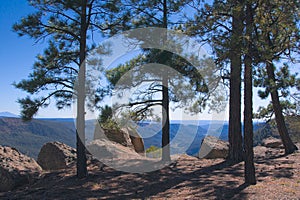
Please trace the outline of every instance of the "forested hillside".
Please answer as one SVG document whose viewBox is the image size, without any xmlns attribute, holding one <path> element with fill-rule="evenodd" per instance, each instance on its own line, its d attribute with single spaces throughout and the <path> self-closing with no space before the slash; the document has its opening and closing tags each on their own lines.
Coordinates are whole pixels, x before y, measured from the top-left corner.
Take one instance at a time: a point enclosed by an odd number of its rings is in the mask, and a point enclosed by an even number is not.
<svg viewBox="0 0 300 200">
<path fill-rule="evenodd" d="M 276 125 L 275 121 L 273 120 L 272 120 L 267 123 L 263 123 L 257 126 L 257 130 L 254 133 L 254 146 L 261 144 L 263 140 L 264 139 L 271 136 L 276 138 L 280 138 Z M 300 116 L 289 116 L 284 119 L 286 119 L 286 123 L 288 130 L 290 136 L 293 142 L 300 142 Z"/>
<path fill-rule="evenodd" d="M 59 141 L 69 145 L 73 147 L 75 146 L 75 127 L 73 121 L 50 120 L 41 120 L 35 119 L 29 122 L 24 122 L 18 118 L 0 118 L 0 145 L 5 145 L 15 147 L 23 153 L 28 155 L 36 159 L 40 149 L 44 143 L 52 141 Z"/>
</svg>

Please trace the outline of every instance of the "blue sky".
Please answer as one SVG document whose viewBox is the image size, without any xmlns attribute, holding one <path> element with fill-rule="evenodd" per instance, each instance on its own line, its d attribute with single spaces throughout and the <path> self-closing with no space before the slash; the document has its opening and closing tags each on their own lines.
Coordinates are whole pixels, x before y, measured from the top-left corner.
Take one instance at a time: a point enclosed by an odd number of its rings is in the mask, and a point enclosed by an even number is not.
<svg viewBox="0 0 300 200">
<path fill-rule="evenodd" d="M 14 82 L 18 82 L 23 79 L 27 78 L 28 74 L 32 71 L 32 67 L 36 56 L 41 53 L 46 46 L 44 43 L 35 43 L 35 41 L 26 36 L 20 37 L 16 33 L 12 31 L 12 25 L 35 10 L 29 6 L 26 0 L 0 0 L 0 6 L 1 42 L 0 53 L 2 76 L 0 83 L 1 98 L 0 103 L 0 112 L 7 111 L 18 115 L 20 112 L 20 106 L 17 102 L 17 99 L 27 96 L 25 92 L 15 88 L 12 84 Z M 72 108 L 68 108 L 58 111 L 52 103 L 48 108 L 40 109 L 36 117 L 55 117 L 53 118 L 62 117 L 75 117 L 74 112 Z M 177 111 L 174 115 L 177 116 L 182 113 Z"/>
<path fill-rule="evenodd" d="M 20 107 L 16 99 L 24 97 L 28 94 L 13 87 L 11 83 L 20 81 L 22 79 L 26 79 L 29 73 L 31 72 L 34 61 L 37 54 L 42 52 L 46 44 L 41 43 L 35 44 L 35 41 L 27 37 L 19 37 L 16 33 L 12 31 L 12 26 L 23 17 L 34 11 L 33 8 L 28 5 L 26 0 L 0 0 L 0 21 L 1 27 L 0 32 L 0 36 L 1 45 L 0 50 L 1 68 L 0 91 L 1 98 L 0 101 L 0 112 L 8 111 L 18 115 L 20 112 Z M 36 117 L 73 117 L 73 109 L 67 109 L 60 111 L 57 110 L 53 104 L 49 108 L 41 109 Z M 259 105 L 265 105 L 268 101 L 259 101 L 258 98 L 254 98 L 254 110 L 256 110 Z M 299 65 L 294 68 L 294 70 L 299 72 Z M 255 97 L 258 92 L 254 92 Z"/>
<path fill-rule="evenodd" d="M 0 112 L 4 111 L 8 111 L 16 114 L 20 114 L 20 105 L 16 102 L 18 98 L 25 97 L 27 94 L 13 87 L 11 83 L 20 81 L 21 79 L 25 79 L 31 71 L 34 60 L 37 54 L 42 52 L 46 44 L 41 43 L 35 44 L 34 40 L 27 37 L 19 37 L 16 33 L 12 31 L 12 26 L 23 17 L 34 11 L 33 8 L 28 5 L 26 0 L 0 0 L 0 23 L 1 27 L 0 32 L 0 39 L 1 45 L 0 50 L 1 68 L 0 91 L 1 98 L 0 103 Z M 67 110 L 58 111 L 51 105 L 49 108 L 40 110 L 37 117 L 73 117 L 73 111 L 69 109 Z"/>
</svg>

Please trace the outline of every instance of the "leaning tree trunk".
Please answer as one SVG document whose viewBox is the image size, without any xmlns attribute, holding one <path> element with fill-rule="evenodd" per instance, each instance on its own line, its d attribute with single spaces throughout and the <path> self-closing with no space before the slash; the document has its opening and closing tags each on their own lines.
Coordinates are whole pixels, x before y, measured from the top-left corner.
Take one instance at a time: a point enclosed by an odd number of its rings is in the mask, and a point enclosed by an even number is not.
<svg viewBox="0 0 300 200">
<path fill-rule="evenodd" d="M 86 70 L 85 68 L 86 46 L 86 35 L 87 29 L 86 14 L 87 0 L 81 0 L 82 3 L 81 8 L 81 19 L 80 42 L 80 68 L 78 76 L 77 108 L 77 119 L 76 124 L 77 128 L 76 135 L 77 143 L 76 141 L 77 155 L 77 177 L 79 178 L 83 178 L 87 176 L 87 163 L 85 145 L 85 74 Z"/>
<path fill-rule="evenodd" d="M 272 86 L 268 86 L 271 87 L 271 97 L 274 111 L 275 115 L 275 120 L 277 125 L 278 131 L 285 149 L 285 154 L 290 154 L 294 152 L 297 148 L 295 144 L 294 144 L 289 136 L 284 117 L 282 112 L 282 108 L 280 103 L 278 91 L 277 92 L 276 86 L 272 88 Z M 270 82 L 275 84 L 275 76 L 274 67 L 272 62 L 267 62 L 266 65 L 267 72 L 268 78 Z"/>
<path fill-rule="evenodd" d="M 233 162 L 239 162 L 243 160 L 242 136 L 241 125 L 241 47 L 241 42 L 243 27 L 243 21 L 242 14 L 243 16 L 242 10 L 234 10 L 232 22 L 232 27 L 231 50 L 230 55 L 231 65 L 230 84 L 229 117 L 229 131 L 228 135 L 229 139 L 229 152 L 228 159 Z M 241 5 L 237 2 L 237 6 Z"/>
<path fill-rule="evenodd" d="M 171 160 L 170 155 L 170 128 L 169 109 L 169 98 L 168 75 L 168 71 L 165 71 L 163 75 L 162 76 L 162 116 L 162 143 L 162 160 L 165 161 L 169 161 Z M 163 0 L 163 26 L 166 30 L 167 28 L 167 0 Z M 165 35 L 164 37 L 165 41 L 167 39 L 167 35 Z M 169 54 L 165 52 L 162 53 L 168 56 Z M 168 58 L 169 57 L 164 58 L 167 60 Z"/>
<path fill-rule="evenodd" d="M 246 42 L 248 51 L 245 56 L 244 62 L 245 66 L 244 75 L 244 139 L 245 161 L 245 183 L 250 184 L 256 184 L 255 169 L 254 163 L 253 158 L 254 160 L 253 143 L 253 105 L 252 76 L 252 44 L 251 40 L 253 20 L 252 9 L 251 4 L 247 3 L 246 14 L 246 35 L 248 39 Z"/>
</svg>

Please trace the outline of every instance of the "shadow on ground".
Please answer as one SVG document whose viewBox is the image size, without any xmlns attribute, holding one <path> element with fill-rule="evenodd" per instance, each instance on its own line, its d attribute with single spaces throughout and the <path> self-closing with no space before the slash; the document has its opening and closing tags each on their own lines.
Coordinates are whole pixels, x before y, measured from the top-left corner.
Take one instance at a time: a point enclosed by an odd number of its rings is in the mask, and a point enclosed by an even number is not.
<svg viewBox="0 0 300 200">
<path fill-rule="evenodd" d="M 247 199 L 249 194 L 244 190 L 249 186 L 243 183 L 243 163 L 239 163 L 233 165 L 222 160 L 201 160 L 187 156 L 180 159 L 175 163 L 160 170 L 142 174 L 127 173 L 114 170 L 108 167 L 104 167 L 103 171 L 100 171 L 96 164 L 89 164 L 89 175 L 87 179 L 80 180 L 75 177 L 75 167 L 71 168 L 65 171 L 61 171 L 44 174 L 42 178 L 32 185 L 12 192 L 4 193 L 0 194 L 0 197 L 11 199 L 110 199 L 125 199 L 168 198 L 182 198 L 187 199 L 191 198 L 196 199 L 202 198 L 209 199 Z M 288 178 L 293 176 L 292 168 L 285 167 L 280 166 L 284 164 L 292 164 L 293 161 L 286 159 L 280 155 L 272 157 L 256 159 L 257 173 L 258 180 L 266 176 L 271 176 L 275 178 L 284 177 Z M 268 168 L 264 168 L 264 166 L 272 166 Z"/>
</svg>

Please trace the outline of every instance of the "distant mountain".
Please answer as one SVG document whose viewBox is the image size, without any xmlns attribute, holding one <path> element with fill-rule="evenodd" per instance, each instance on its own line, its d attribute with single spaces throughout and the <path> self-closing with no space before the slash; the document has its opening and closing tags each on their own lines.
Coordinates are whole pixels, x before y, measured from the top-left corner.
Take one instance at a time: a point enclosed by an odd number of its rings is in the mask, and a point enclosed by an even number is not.
<svg viewBox="0 0 300 200">
<path fill-rule="evenodd" d="M 227 137 L 227 133 L 225 134 L 222 133 L 222 127 L 226 125 L 215 123 L 216 122 L 198 123 L 189 123 L 186 121 L 182 124 L 177 122 L 177 123 L 173 121 L 170 126 L 170 136 L 171 146 L 170 144 L 171 153 L 174 154 L 186 153 L 189 155 L 195 155 L 199 151 L 202 139 L 207 135 L 213 135 L 219 137 L 224 140 L 228 140 Z M 153 145 L 154 146 L 160 147 L 162 138 L 161 127 L 161 123 L 139 123 L 138 131 L 144 139 L 145 149 L 146 149 Z M 213 124 L 206 124 L 211 123 Z"/>
<path fill-rule="evenodd" d="M 42 120 L 34 119 L 28 122 L 23 122 L 22 119 L 16 118 L 2 117 L 0 120 L 0 145 L 6 145 L 14 147 L 21 151 L 21 152 L 30 156 L 36 158 L 43 144 L 47 142 L 55 141 L 59 141 L 69 145 L 75 148 L 75 139 L 76 139 L 74 122 L 69 122 L 50 120 Z"/>
<path fill-rule="evenodd" d="M 42 120 L 50 121 L 63 122 L 71 122 L 75 123 L 75 120 L 77 119 L 71 118 L 37 118 L 35 119 Z"/>
<path fill-rule="evenodd" d="M 14 147 L 18 149 L 23 153 L 35 158 L 37 158 L 40 149 L 44 143 L 52 141 L 60 141 L 75 148 L 76 142 L 75 120 L 71 118 L 53 118 L 34 119 L 28 122 L 23 122 L 20 118 L 6 117 L 0 117 L 0 145 L 6 145 Z M 171 152 L 173 154 L 182 153 L 186 153 L 190 155 L 195 155 L 199 151 L 202 139 L 207 135 L 213 135 L 218 137 L 223 140 L 228 140 L 228 122 L 223 123 L 216 121 L 201 121 L 197 122 L 193 121 L 171 121 L 170 130 Z M 146 149 L 153 145 L 154 146 L 161 147 L 161 123 L 140 122 L 137 130 L 144 140 L 145 148 Z M 87 142 L 92 140 L 94 136 L 95 120 L 86 120 L 86 140 Z M 258 130 L 263 124 L 254 124 L 254 130 Z M 255 142 L 256 140 L 257 134 L 255 134 Z"/>
<path fill-rule="evenodd" d="M 13 118 L 19 118 L 19 116 L 9 112 L 0 112 L 0 118 L 6 117 Z"/>
</svg>

